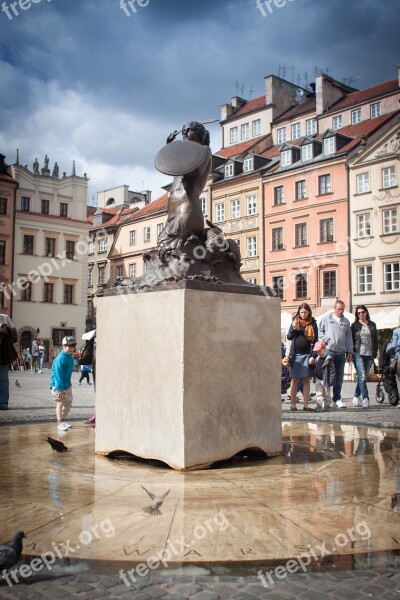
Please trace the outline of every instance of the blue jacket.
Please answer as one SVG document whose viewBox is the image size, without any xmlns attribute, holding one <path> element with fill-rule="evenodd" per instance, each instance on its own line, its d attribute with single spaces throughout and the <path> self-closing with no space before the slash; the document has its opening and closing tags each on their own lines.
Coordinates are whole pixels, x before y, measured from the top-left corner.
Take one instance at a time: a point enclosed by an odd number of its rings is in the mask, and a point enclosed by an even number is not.
<svg viewBox="0 0 400 600">
<path fill-rule="evenodd" d="M 50 382 L 50 388 L 56 387 L 55 388 L 56 391 L 63 391 L 71 387 L 71 377 L 73 369 L 74 364 L 74 360 L 73 356 L 62 350 L 58 356 L 54 360 L 52 366 L 52 374 Z"/>
<path fill-rule="evenodd" d="M 316 322 L 314 318 L 312 320 L 312 326 L 314 330 L 314 337 L 311 342 L 311 349 L 310 356 L 316 357 L 318 355 L 312 351 L 314 346 L 318 340 L 318 327 Z M 287 340 L 293 340 L 299 335 L 304 333 L 304 329 L 297 330 L 293 328 L 293 321 L 289 328 L 287 335 Z M 289 354 L 289 364 L 292 365 L 294 361 L 295 351 L 295 345 L 294 340 L 291 344 Z"/>
<path fill-rule="evenodd" d="M 400 327 L 399 327 L 393 330 L 392 345 L 394 349 L 395 353 L 395 355 L 399 357 L 400 355 Z"/>
</svg>

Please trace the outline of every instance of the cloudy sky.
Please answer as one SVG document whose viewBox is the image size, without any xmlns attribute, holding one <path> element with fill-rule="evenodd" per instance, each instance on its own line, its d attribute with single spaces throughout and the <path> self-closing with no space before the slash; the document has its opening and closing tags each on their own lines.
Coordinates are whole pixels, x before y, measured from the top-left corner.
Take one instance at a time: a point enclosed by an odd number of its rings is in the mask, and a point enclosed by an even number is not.
<svg viewBox="0 0 400 600">
<path fill-rule="evenodd" d="M 217 119 L 220 115 L 220 106 L 235 95 L 254 98 L 263 94 L 263 78 L 270 74 L 283 75 L 283 65 L 287 66 L 286 78 L 302 85 L 313 80 L 315 69 L 326 71 L 338 80 L 354 77 L 352 86 L 362 88 L 396 78 L 396 65 L 400 62 L 398 25 L 400 14 L 400 0 L 259 0 L 260 10 L 254 0 L 130 0 L 136 14 L 126 1 L 124 10 L 118 0 L 24 0 L 2 2 L 2 10 L 0 14 L 0 149 L 9 164 L 15 161 L 15 148 L 20 148 L 20 160 L 31 168 L 36 155 L 42 167 L 45 154 L 50 156 L 50 168 L 57 160 L 61 171 L 70 174 L 72 161 L 76 160 L 77 174 L 87 173 L 89 178 L 89 203 L 97 191 L 126 183 L 135 190 L 151 189 L 155 200 L 169 180 L 154 169 L 154 156 L 164 143 L 168 133 L 189 120 Z M 221 147 L 220 125 L 209 126 L 214 151 Z"/>
</svg>

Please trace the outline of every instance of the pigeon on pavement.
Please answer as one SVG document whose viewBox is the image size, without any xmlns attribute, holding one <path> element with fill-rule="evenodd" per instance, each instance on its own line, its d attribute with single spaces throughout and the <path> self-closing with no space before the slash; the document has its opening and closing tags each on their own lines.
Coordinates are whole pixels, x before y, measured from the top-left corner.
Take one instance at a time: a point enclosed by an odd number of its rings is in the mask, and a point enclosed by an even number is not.
<svg viewBox="0 0 400 600">
<path fill-rule="evenodd" d="M 23 531 L 18 531 L 13 537 L 11 542 L 7 544 L 0 545 L 0 570 L 9 569 L 15 565 L 20 559 L 23 547 L 22 538 L 26 537 Z"/>
<path fill-rule="evenodd" d="M 65 452 L 69 449 L 64 445 L 64 443 L 58 440 L 56 440 L 48 436 L 45 441 L 49 443 L 53 450 L 57 451 L 58 452 Z"/>
<path fill-rule="evenodd" d="M 144 490 L 149 495 L 153 502 L 151 506 L 144 507 L 142 510 L 146 513 L 152 516 L 159 516 L 163 514 L 159 509 L 163 503 L 165 498 L 170 491 L 170 489 L 161 496 L 157 496 L 149 491 L 143 486 L 141 486 Z"/>
<path fill-rule="evenodd" d="M 15 385 L 20 388 L 21 388 L 21 386 L 18 380 L 16 378 L 15 383 Z"/>
</svg>

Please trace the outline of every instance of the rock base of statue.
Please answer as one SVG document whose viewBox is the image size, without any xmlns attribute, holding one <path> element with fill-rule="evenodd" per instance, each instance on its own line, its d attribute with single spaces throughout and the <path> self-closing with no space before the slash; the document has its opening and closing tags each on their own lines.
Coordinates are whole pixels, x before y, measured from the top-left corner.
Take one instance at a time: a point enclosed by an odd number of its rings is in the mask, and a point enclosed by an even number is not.
<svg viewBox="0 0 400 600">
<path fill-rule="evenodd" d="M 159 460 L 178 470 L 205 468 L 217 461 L 228 459 L 243 450 L 257 448 L 269 456 L 281 453 L 280 342 L 280 299 L 263 294 L 257 286 L 222 285 L 197 279 L 170 282 L 166 288 L 151 294 L 120 293 L 114 288 L 109 295 L 98 299 L 97 307 L 96 396 L 96 453 L 104 455 L 121 450 L 138 457 Z"/>
</svg>

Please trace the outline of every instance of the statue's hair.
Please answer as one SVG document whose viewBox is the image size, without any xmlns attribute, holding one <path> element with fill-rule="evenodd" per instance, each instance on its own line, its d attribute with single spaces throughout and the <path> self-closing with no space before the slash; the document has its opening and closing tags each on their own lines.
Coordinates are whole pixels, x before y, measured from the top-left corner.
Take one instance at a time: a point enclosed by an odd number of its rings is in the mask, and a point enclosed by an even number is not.
<svg viewBox="0 0 400 600">
<path fill-rule="evenodd" d="M 196 130 L 201 138 L 201 141 L 202 145 L 208 145 L 209 147 L 210 141 L 210 136 L 209 132 L 205 128 L 203 124 L 199 122 L 193 121 L 191 122 L 187 122 L 182 128 L 182 132 L 184 135 L 185 130 L 189 128 L 191 128 L 196 129 Z"/>
</svg>

